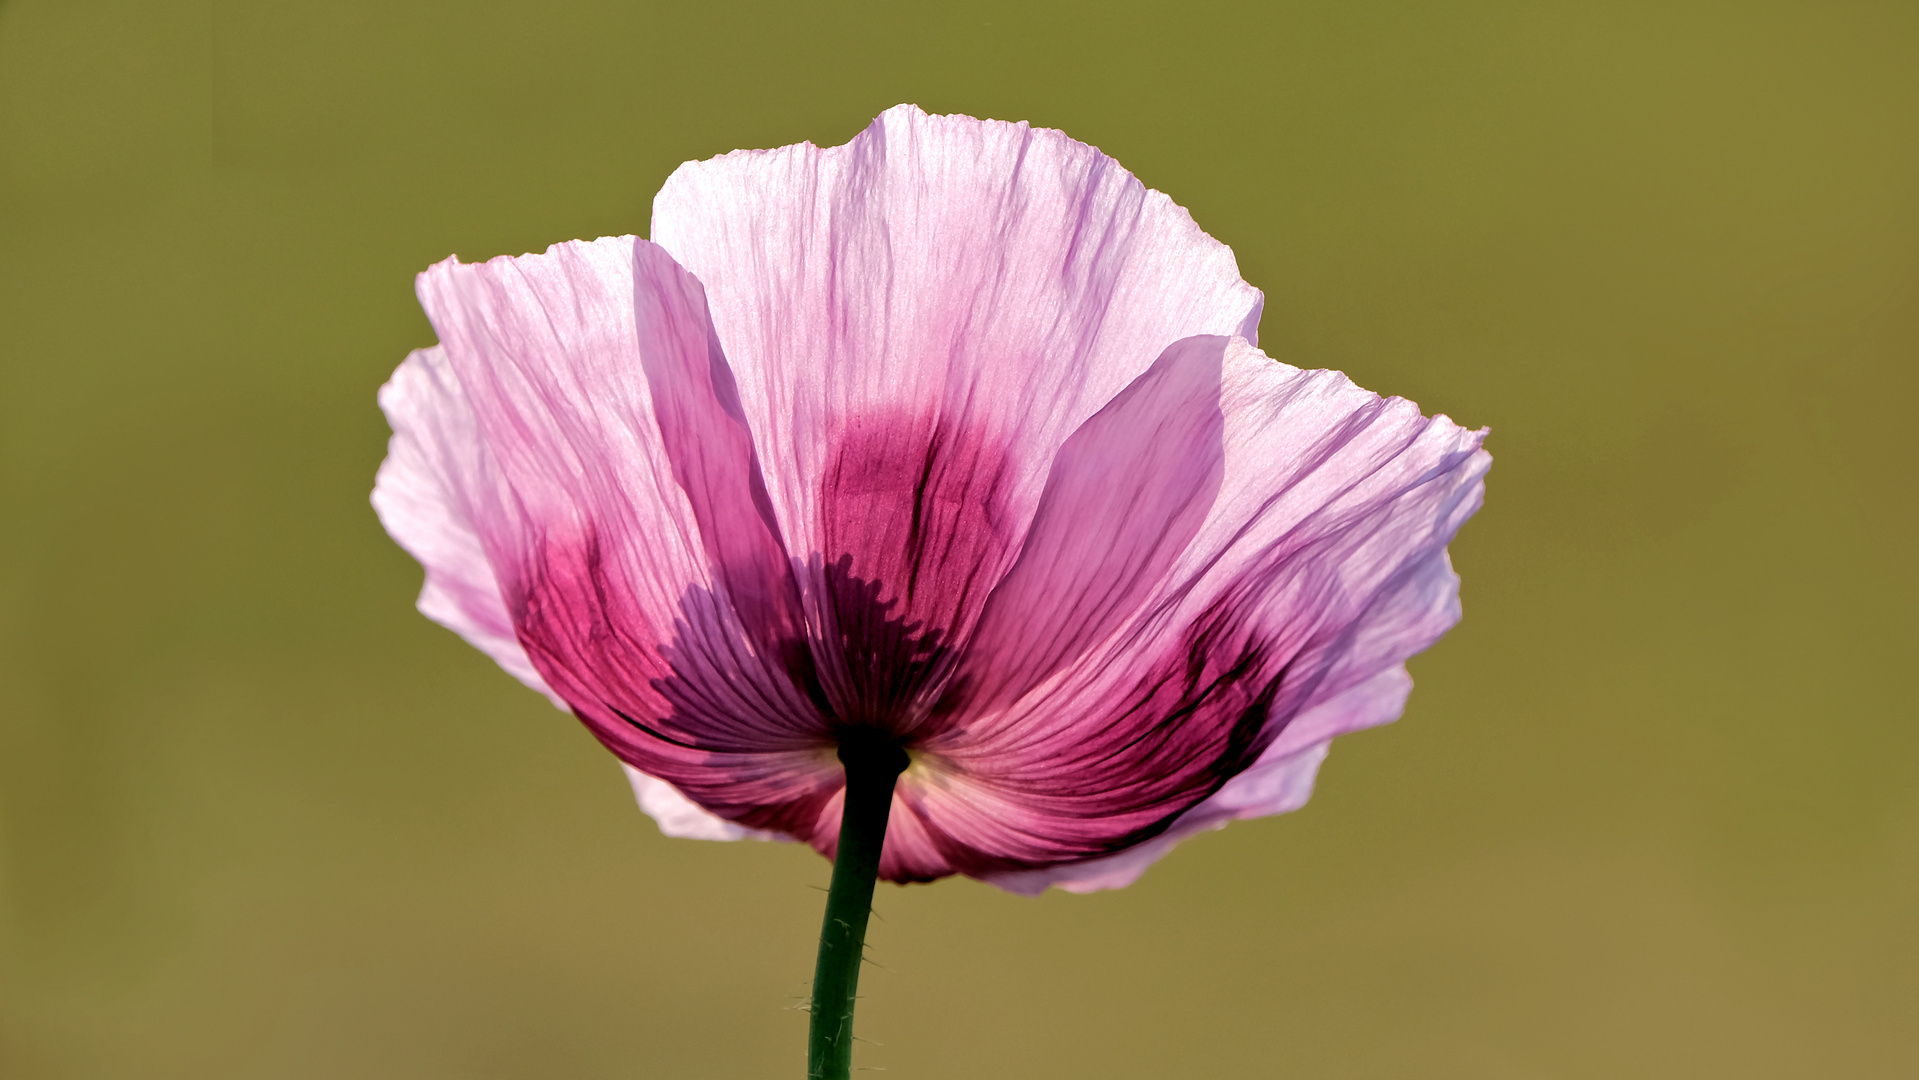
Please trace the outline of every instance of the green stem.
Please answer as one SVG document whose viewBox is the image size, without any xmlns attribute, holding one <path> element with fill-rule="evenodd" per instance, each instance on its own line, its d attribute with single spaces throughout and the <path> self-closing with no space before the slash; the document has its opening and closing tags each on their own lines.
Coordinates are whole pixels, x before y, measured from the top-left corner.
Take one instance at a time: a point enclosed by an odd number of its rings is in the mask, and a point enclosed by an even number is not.
<svg viewBox="0 0 1919 1080">
<path fill-rule="evenodd" d="M 850 1080 L 853 1021 L 865 937 L 895 783 L 909 761 L 903 749 L 878 734 L 854 730 L 844 737 L 838 753 L 846 773 L 846 788 L 839 839 L 823 922 L 812 994 L 807 1077 L 811 1080 Z"/>
</svg>

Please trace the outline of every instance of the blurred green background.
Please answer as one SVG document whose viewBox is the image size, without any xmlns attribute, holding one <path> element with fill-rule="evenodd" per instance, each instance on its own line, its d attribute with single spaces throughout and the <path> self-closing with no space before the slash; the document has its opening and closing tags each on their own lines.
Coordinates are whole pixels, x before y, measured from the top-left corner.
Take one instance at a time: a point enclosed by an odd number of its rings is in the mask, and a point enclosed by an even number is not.
<svg viewBox="0 0 1919 1080">
<path fill-rule="evenodd" d="M 646 228 L 651 194 L 678 162 L 743 147 L 842 142 L 895 102 L 1063 127 L 1185 204 L 1267 294 L 1266 349 L 1493 430 L 1489 505 L 1455 544 L 1468 618 L 1413 669 L 1420 685 L 1401 724 L 1339 741 L 1309 809 L 1190 841 L 1125 892 L 1022 900 L 964 880 L 881 892 L 859 1060 L 912 1078 L 1866 1078 L 1919 1076 L 1919 722 L 1909 692 L 1915 647 L 1915 367 L 1919 367 L 1919 8 L 1909 3 L 628 4 L 350 1 L 196 4 L 0 1 L 0 1076 L 55 1078 L 797 1078 L 825 862 L 793 846 L 667 841 L 633 806 L 615 764 L 580 728 L 411 609 L 421 571 L 381 533 L 366 500 L 387 434 L 373 392 L 408 349 L 431 342 L 410 278 L 451 251 L 471 259 Z"/>
</svg>

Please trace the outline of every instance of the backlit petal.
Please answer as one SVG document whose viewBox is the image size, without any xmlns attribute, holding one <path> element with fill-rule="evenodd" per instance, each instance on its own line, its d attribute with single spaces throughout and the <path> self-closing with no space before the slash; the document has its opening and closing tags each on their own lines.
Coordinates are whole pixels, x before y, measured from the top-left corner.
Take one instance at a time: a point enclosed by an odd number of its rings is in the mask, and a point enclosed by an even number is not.
<svg viewBox="0 0 1919 1080">
<path fill-rule="evenodd" d="M 472 410 L 440 347 L 411 353 L 381 390 L 378 398 L 394 433 L 376 479 L 372 502 L 387 532 L 422 564 L 427 576 L 417 604 L 420 611 L 485 653 L 509 673 L 565 709 L 565 703 L 546 686 L 520 646 L 494 574 L 473 523 L 473 509 L 480 492 L 495 483 L 489 454 L 477 435 Z"/>
<path fill-rule="evenodd" d="M 1113 855 L 1037 869 L 984 875 L 986 881 L 1022 895 L 1036 895 L 1049 886 L 1080 893 L 1123 887 L 1136 881 L 1147 868 L 1183 840 L 1205 831 L 1217 830 L 1234 821 L 1289 812 L 1303 807 L 1311 796 L 1318 771 L 1330 747 L 1330 738 L 1296 747 L 1297 739 L 1289 738 L 1270 747 L 1254 765 L 1230 779 L 1218 792 L 1183 814 L 1160 835 Z M 1311 709 L 1290 723 L 1286 735 L 1303 730 L 1347 732 L 1395 720 L 1402 710 L 1413 683 L 1402 665 L 1389 669 Z"/>
<path fill-rule="evenodd" d="M 417 605 L 423 614 L 454 631 L 563 710 L 571 708 L 538 675 L 517 638 L 491 566 L 472 521 L 473 492 L 495 481 L 486 447 L 478 436 L 472 411 L 440 348 L 434 347 L 411 354 L 381 391 L 379 399 L 394 433 L 371 500 L 386 529 L 426 570 L 426 581 Z M 640 803 L 668 835 L 704 839 L 733 839 L 760 835 L 706 812 L 666 783 L 624 765 Z"/>
<path fill-rule="evenodd" d="M 501 482 L 472 516 L 520 641 L 543 678 L 626 763 L 677 785 L 709 809 L 751 828 L 811 822 L 835 783 L 829 734 L 805 688 L 805 654 L 786 556 L 754 485 L 752 450 L 711 331 L 699 285 L 651 243 L 623 238 L 555 246 L 548 253 L 469 266 L 449 260 L 421 275 L 420 292 Z"/>
<path fill-rule="evenodd" d="M 737 374 L 742 403 L 763 460 L 781 462 L 766 480 L 772 505 L 791 550 L 819 556 L 801 574 L 810 614 L 821 624 L 820 677 L 835 708 L 848 717 L 890 710 L 931 693 L 994 586 L 1017 556 L 1057 451 L 1070 435 L 1182 337 L 1256 333 L 1260 294 L 1240 279 L 1231 251 L 1199 230 L 1187 213 L 1097 150 L 1050 130 L 900 108 L 888 111 L 848 145 L 823 150 L 809 144 L 735 154 L 681 166 L 654 200 L 653 237 L 706 284 L 718 336 Z"/>
<path fill-rule="evenodd" d="M 1003 709 L 994 700 L 924 745 L 928 779 L 903 781 L 907 801 L 956 871 L 990 876 L 1099 856 L 1159 837 L 1261 760 L 1291 759 L 1343 730 L 1391 719 L 1377 708 L 1320 708 L 1395 668 L 1457 621 L 1456 581 L 1445 561 L 1444 546 L 1479 502 L 1486 462 L 1478 434 L 1359 389 L 1337 373 L 1303 371 L 1275 363 L 1242 341 L 1226 348 L 1217 397 L 1191 396 L 1189 408 L 1223 415 L 1224 474 L 1205 521 L 1174 563 L 1126 610 L 1066 605 L 1096 618 L 1081 628 L 1053 630 L 1051 636 L 1095 643 L 1081 658 Z M 1112 569 L 1090 555 L 1079 572 L 1095 582 Z M 986 662 L 1032 666 L 1012 650 L 982 656 Z M 1229 801 L 1233 817 L 1267 811 Z M 961 670 L 991 686 L 994 672 L 970 673 L 970 653 Z M 1149 455 L 1136 468 L 1166 469 Z M 1031 615 L 1043 626 L 1055 615 Z"/>
</svg>

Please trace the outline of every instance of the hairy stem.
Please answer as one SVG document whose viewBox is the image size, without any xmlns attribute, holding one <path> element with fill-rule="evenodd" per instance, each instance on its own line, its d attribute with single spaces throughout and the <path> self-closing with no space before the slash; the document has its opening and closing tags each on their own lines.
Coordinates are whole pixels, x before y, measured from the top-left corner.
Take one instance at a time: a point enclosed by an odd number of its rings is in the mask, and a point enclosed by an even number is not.
<svg viewBox="0 0 1919 1080">
<path fill-rule="evenodd" d="M 854 1011 L 866 933 L 895 782 L 909 761 L 903 749 L 878 734 L 853 731 L 843 738 L 838 754 L 846 772 L 846 791 L 837 851 L 822 926 L 812 994 L 807 1077 L 811 1080 L 850 1080 Z"/>
</svg>

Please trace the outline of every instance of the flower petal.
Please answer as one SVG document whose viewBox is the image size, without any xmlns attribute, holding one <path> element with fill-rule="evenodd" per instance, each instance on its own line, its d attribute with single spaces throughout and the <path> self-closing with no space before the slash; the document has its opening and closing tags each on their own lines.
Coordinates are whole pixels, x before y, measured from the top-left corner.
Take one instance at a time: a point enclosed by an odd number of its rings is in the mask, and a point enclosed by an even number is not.
<svg viewBox="0 0 1919 1080">
<path fill-rule="evenodd" d="M 1019 550 L 1055 455 L 1068 436 L 1137 377 L 1173 342 L 1197 334 L 1255 334 L 1261 296 L 1240 279 L 1230 250 L 1201 232 L 1187 213 L 1096 150 L 1054 131 L 956 116 L 934 117 L 903 105 L 881 116 L 849 145 L 824 150 L 807 144 L 688 163 L 670 178 L 654 202 L 653 237 L 707 285 L 716 332 L 739 379 L 740 399 L 762 456 L 783 466 L 766 480 L 772 510 L 794 554 L 809 558 L 800 587 L 821 634 L 819 674 L 828 698 L 843 716 L 884 711 L 931 690 Z"/>
<path fill-rule="evenodd" d="M 1039 869 L 984 875 L 985 881 L 1021 895 L 1036 895 L 1051 886 L 1078 893 L 1126 887 L 1181 841 L 1203 832 L 1223 828 L 1232 821 L 1286 813 L 1303 807 L 1312 795 L 1316 774 L 1330 748 L 1331 738 L 1297 747 L 1289 737 L 1284 745 L 1276 741 L 1253 766 L 1233 777 L 1214 795 L 1185 813 L 1160 835 L 1113 855 Z M 1304 713 L 1288 725 L 1286 736 L 1303 729 L 1347 732 L 1392 721 L 1400 715 L 1413 684 L 1403 665 L 1387 670 Z"/>
<path fill-rule="evenodd" d="M 788 562 L 756 485 L 751 446 L 696 282 L 652 244 L 625 238 L 555 246 L 545 254 L 470 266 L 449 260 L 421 275 L 420 293 L 498 480 L 469 514 L 523 648 L 545 682 L 628 764 L 672 783 L 705 807 L 752 829 L 810 828 L 838 779 L 827 732 L 807 685 L 807 661 Z"/>
<path fill-rule="evenodd" d="M 1233 818 L 1201 814 L 1212 800 L 1190 811 L 1164 833 L 1115 854 L 1033 870 L 1006 871 L 981 875 L 986 882 L 1020 895 L 1036 896 L 1050 886 L 1078 894 L 1131 886 L 1151 865 L 1184 840 L 1201 832 L 1223 828 Z M 1309 800 L 1318 768 L 1322 764 L 1331 743 L 1320 743 L 1298 753 L 1261 763 L 1260 778 L 1262 787 L 1270 794 L 1262 814 L 1276 814 L 1300 808 Z M 1252 769 L 1240 776 L 1253 775 Z"/>
<path fill-rule="evenodd" d="M 954 688 L 952 707 L 982 710 L 1005 707 L 1119 629 L 1183 553 L 1204 522 L 1222 483 L 1224 419 L 1219 406 L 1225 337 L 1196 336 L 1169 345 L 1158 361 L 1069 437 L 1054 460 L 1036 515 L 1014 567 L 993 590 L 965 656 L 966 686 Z"/>
<path fill-rule="evenodd" d="M 689 799 L 670 783 L 647 774 L 627 764 L 621 763 L 640 809 L 655 820 L 663 834 L 675 838 L 730 841 L 743 839 L 766 840 L 786 840 L 791 838 L 780 833 L 746 828 L 714 815 Z"/>
<path fill-rule="evenodd" d="M 1270 812 L 1249 794 L 1224 795 L 1236 777 L 1298 756 L 1342 731 L 1392 718 L 1402 700 L 1391 673 L 1458 620 L 1457 583 L 1445 559 L 1444 546 L 1480 502 L 1488 457 L 1477 448 L 1484 432 L 1466 432 L 1442 417 L 1425 419 L 1411 403 L 1369 394 L 1335 372 L 1306 372 L 1273 362 L 1243 341 L 1225 349 L 1218 397 L 1190 395 L 1186 408 L 1219 411 L 1223 419 L 1224 474 L 1204 525 L 1131 611 L 1082 605 L 1097 621 L 1053 632 L 1094 647 L 1006 708 L 992 699 L 925 743 L 926 779 L 903 779 L 907 805 L 954 870 L 989 877 L 1095 858 L 1161 837 L 1211 798 L 1235 816 Z M 1166 468 L 1149 455 L 1134 468 Z M 1090 582 L 1106 569 L 1089 560 Z M 1028 544 L 1047 542 L 1037 527 Z"/>
<path fill-rule="evenodd" d="M 380 390 L 379 401 L 393 431 L 371 500 L 377 515 L 395 541 L 422 564 L 427 576 L 416 606 L 429 618 L 455 632 L 514 676 L 564 709 L 568 707 L 540 678 L 517 639 L 495 577 L 472 522 L 476 493 L 492 483 L 490 456 L 476 433 L 473 413 L 439 346 L 412 352 Z"/>
<path fill-rule="evenodd" d="M 492 483 L 490 456 L 476 429 L 473 414 L 439 347 L 411 353 L 380 392 L 380 403 L 394 432 L 371 499 L 385 529 L 424 567 L 427 578 L 418 602 L 419 611 L 458 634 L 561 709 L 571 709 L 538 675 L 517 638 L 495 576 L 472 523 L 470 490 Z M 719 818 L 690 802 L 668 783 L 624 765 L 641 806 L 667 835 L 705 839 L 736 839 L 764 835 Z"/>
</svg>

